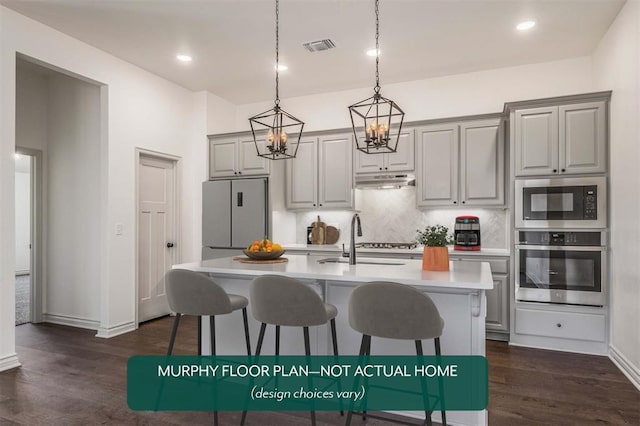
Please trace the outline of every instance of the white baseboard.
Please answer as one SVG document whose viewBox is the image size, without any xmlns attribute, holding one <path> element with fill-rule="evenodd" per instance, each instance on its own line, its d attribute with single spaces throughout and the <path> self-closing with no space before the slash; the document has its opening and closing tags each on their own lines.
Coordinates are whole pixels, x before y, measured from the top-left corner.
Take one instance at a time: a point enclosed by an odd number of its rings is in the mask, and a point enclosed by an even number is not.
<svg viewBox="0 0 640 426">
<path fill-rule="evenodd" d="M 18 359 L 17 354 L 13 353 L 15 354 L 8 355 L 0 358 L 0 371 L 4 371 L 22 366 Z"/>
<path fill-rule="evenodd" d="M 63 315 L 55 314 L 44 313 L 42 318 L 44 322 L 86 329 L 95 330 L 99 329 L 99 321 Z"/>
<path fill-rule="evenodd" d="M 612 361 L 632 383 L 640 391 L 640 369 L 632 364 L 617 348 L 612 345 L 610 345 L 609 357 Z"/>
<path fill-rule="evenodd" d="M 109 338 L 113 337 L 133 331 L 136 329 L 136 325 L 134 321 L 129 322 L 118 325 L 111 327 L 98 327 L 96 337 L 103 338 Z"/>
</svg>

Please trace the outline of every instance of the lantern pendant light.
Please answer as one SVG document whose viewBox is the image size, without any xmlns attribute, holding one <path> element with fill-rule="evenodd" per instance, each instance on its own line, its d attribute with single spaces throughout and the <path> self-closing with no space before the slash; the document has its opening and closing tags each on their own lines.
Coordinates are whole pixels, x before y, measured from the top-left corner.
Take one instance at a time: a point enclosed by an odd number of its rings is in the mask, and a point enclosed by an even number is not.
<svg viewBox="0 0 640 426">
<path fill-rule="evenodd" d="M 376 36 L 376 83 L 373 96 L 350 106 L 349 108 L 356 145 L 357 149 L 367 154 L 380 154 L 396 151 L 404 117 L 404 111 L 393 101 L 384 97 L 380 93 L 379 64 L 379 0 L 375 0 Z"/>
<path fill-rule="evenodd" d="M 275 70 L 276 74 L 275 83 L 276 95 L 273 108 L 269 110 L 249 118 L 251 128 L 256 149 L 259 156 L 272 160 L 295 158 L 304 125 L 305 123 L 285 111 L 280 107 L 279 90 L 279 0 L 276 0 L 276 61 Z"/>
</svg>

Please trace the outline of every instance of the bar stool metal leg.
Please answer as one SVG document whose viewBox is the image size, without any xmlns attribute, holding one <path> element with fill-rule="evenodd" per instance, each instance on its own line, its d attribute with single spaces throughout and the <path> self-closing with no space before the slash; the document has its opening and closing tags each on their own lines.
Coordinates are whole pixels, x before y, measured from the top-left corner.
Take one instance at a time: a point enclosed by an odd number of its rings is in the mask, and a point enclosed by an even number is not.
<svg viewBox="0 0 640 426">
<path fill-rule="evenodd" d="M 303 327 L 304 337 L 305 349 L 305 353 L 306 357 L 311 355 L 310 350 L 310 348 L 309 327 L 304 326 L 306 327 Z M 312 426 L 316 426 L 316 420 L 315 411 L 312 410 L 310 413 L 311 415 L 311 420 Z"/>
<path fill-rule="evenodd" d="M 244 308 L 242 310 L 244 326 L 245 338 L 247 350 L 247 355 L 251 356 L 251 348 L 249 330 L 248 323 L 247 310 L 248 309 Z"/>
<path fill-rule="evenodd" d="M 176 337 L 181 315 L 180 313 L 176 313 L 172 330 L 172 332 L 168 349 L 167 354 L 167 355 L 171 355 L 172 353 L 174 344 Z"/>
<path fill-rule="evenodd" d="M 428 426 L 432 426 L 432 420 L 431 416 L 432 412 L 429 408 L 429 400 L 428 389 L 424 380 L 424 376 L 421 379 L 421 384 L 423 396 L 424 405 L 425 409 L 425 424 Z M 423 351 L 422 344 L 421 340 L 416 340 L 415 342 L 416 350 L 416 354 L 420 359 L 423 355 Z"/>
<path fill-rule="evenodd" d="M 365 355 L 367 350 L 368 342 L 370 342 L 371 336 L 366 335 L 362 335 L 361 343 L 359 351 L 359 356 L 361 357 Z M 353 413 L 353 403 L 350 403 L 349 410 L 348 408 L 347 415 L 345 425 L 348 426 L 351 424 L 351 420 Z M 358 382 L 356 382 L 354 387 L 358 387 Z"/>
<path fill-rule="evenodd" d="M 214 356 L 216 355 L 216 349 L 215 326 L 215 316 L 211 315 L 210 317 L 209 315 L 210 323 L 210 345 L 211 355 Z M 214 411 L 214 426 L 218 426 L 218 411 Z M 216 391 L 217 393 L 217 388 Z"/>
<path fill-rule="evenodd" d="M 278 325 L 276 325 L 275 336 L 275 355 L 277 356 L 279 355 L 280 343 L 280 326 Z"/>
<path fill-rule="evenodd" d="M 202 317 L 198 315 L 197 320 L 197 324 L 198 342 L 198 355 L 202 355 Z"/>
<path fill-rule="evenodd" d="M 267 324 L 262 322 L 260 331 L 257 345 L 255 355 L 259 355 L 261 350 L 262 345 Z"/>
<path fill-rule="evenodd" d="M 443 426 L 447 426 L 446 417 L 446 413 L 444 409 L 444 391 L 442 379 L 443 378 L 439 377 L 439 391 L 441 400 L 440 403 L 443 408 L 441 412 L 442 421 L 441 422 Z M 436 337 L 434 340 L 435 352 L 436 356 L 441 356 L 440 338 Z"/>
<path fill-rule="evenodd" d="M 334 355 L 336 358 L 337 363 L 338 351 L 337 336 L 335 318 L 330 321 L 333 349 Z M 340 415 L 342 416 L 344 415 L 344 411 L 342 409 L 342 402 L 340 402 L 340 408 L 341 406 Z M 338 381 L 339 391 L 342 391 L 340 383 L 340 381 Z"/>
</svg>

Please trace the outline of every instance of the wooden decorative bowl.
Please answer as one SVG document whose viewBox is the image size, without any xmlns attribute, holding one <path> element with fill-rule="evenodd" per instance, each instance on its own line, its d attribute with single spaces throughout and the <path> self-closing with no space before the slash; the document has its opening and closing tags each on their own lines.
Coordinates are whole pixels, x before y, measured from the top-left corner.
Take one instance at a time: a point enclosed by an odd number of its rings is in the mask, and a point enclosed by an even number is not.
<svg viewBox="0 0 640 426">
<path fill-rule="evenodd" d="M 254 252 L 246 250 L 243 250 L 244 254 L 251 259 L 258 260 L 270 260 L 277 259 L 285 253 L 285 250 L 266 252 Z"/>
</svg>

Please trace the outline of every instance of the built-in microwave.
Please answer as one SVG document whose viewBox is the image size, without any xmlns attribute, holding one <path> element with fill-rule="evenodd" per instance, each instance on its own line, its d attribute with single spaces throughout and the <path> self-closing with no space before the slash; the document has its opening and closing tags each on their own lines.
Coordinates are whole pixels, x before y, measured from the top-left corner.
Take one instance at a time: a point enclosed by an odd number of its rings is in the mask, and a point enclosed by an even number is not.
<svg viewBox="0 0 640 426">
<path fill-rule="evenodd" d="M 606 177 L 588 177 L 518 180 L 515 183 L 516 192 L 515 217 L 516 228 L 579 228 L 602 229 L 607 228 L 606 189 Z"/>
</svg>

